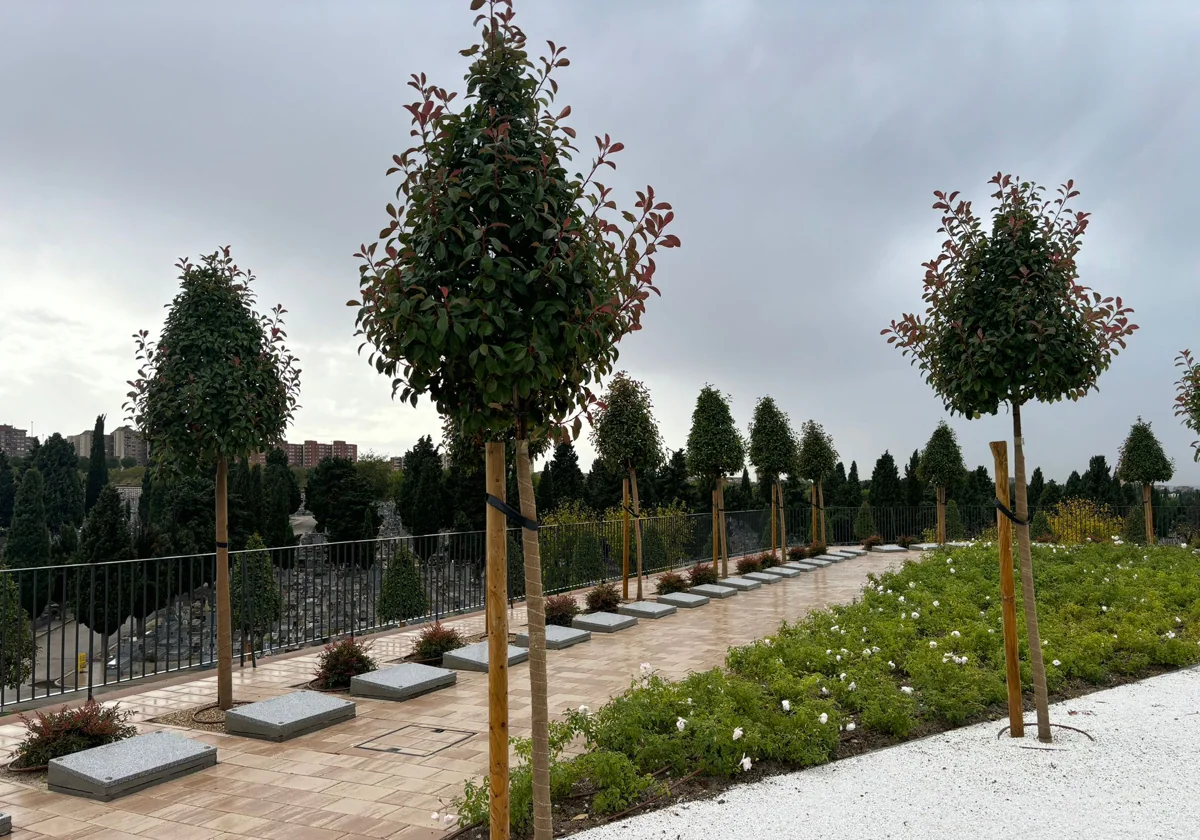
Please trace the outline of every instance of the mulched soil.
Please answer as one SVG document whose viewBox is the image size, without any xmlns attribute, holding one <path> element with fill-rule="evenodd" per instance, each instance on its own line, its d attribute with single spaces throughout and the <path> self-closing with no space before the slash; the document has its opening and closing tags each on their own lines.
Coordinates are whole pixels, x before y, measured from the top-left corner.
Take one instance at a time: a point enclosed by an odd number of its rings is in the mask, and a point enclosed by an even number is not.
<svg viewBox="0 0 1200 840">
<path fill-rule="evenodd" d="M 689 777 L 679 780 L 663 779 L 669 783 L 670 791 L 667 795 L 645 801 L 620 814 L 604 817 L 594 817 L 587 812 L 586 806 L 594 792 L 577 789 L 569 799 L 554 802 L 554 837 L 561 837 L 640 813 L 673 806 L 692 801 L 714 799 L 723 804 L 723 796 L 730 788 L 803 769 L 795 766 L 771 762 L 756 763 L 751 771 L 738 776 L 736 780 Z M 842 733 L 840 742 L 831 760 L 836 761 L 959 728 L 942 722 L 927 722 L 919 725 L 905 737 L 896 737 L 873 731 L 860 730 Z M 1136 676 L 1114 677 L 1102 685 L 1073 680 L 1048 698 L 1052 704 L 1146 679 L 1176 670 L 1171 668 L 1153 668 Z M 997 722 L 997 734 L 1008 723 L 1007 705 L 995 705 L 977 717 L 966 721 L 963 726 L 989 721 Z M 448 835 L 444 840 L 490 840 L 490 832 L 486 826 L 472 826 Z M 1035 710 L 1031 696 L 1026 696 L 1025 706 L 1027 730 Z"/>
<path fill-rule="evenodd" d="M 224 712 L 212 704 L 185 709 L 149 719 L 150 723 L 161 724 L 202 731 L 225 733 Z M 234 706 L 247 705 L 246 701 L 234 702 Z"/>
</svg>

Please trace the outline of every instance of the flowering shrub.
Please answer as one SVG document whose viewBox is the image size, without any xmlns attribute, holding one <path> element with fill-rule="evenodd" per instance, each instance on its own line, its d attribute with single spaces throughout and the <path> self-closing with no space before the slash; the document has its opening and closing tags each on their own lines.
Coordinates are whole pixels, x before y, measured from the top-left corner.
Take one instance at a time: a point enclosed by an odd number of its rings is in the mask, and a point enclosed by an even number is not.
<svg viewBox="0 0 1200 840">
<path fill-rule="evenodd" d="M 688 575 L 691 586 L 697 586 L 707 584 L 716 584 L 718 580 L 718 575 L 716 569 L 712 564 L 698 563 L 689 570 Z"/>
<path fill-rule="evenodd" d="M 588 592 L 585 601 L 589 612 L 614 612 L 620 604 L 621 596 L 615 584 L 611 582 L 606 582 L 598 585 Z"/>
<path fill-rule="evenodd" d="M 668 571 L 659 576 L 656 586 L 658 594 L 662 595 L 686 591 L 689 587 L 688 580 L 680 573 L 673 571 Z"/>
<path fill-rule="evenodd" d="M 574 597 L 569 594 L 564 594 L 547 597 L 544 602 L 546 624 L 570 627 L 573 619 L 580 612 L 580 608 Z"/>
<path fill-rule="evenodd" d="M 37 712 L 33 718 L 19 715 L 26 728 L 26 737 L 15 749 L 13 766 L 17 768 L 31 768 L 45 766 L 53 759 L 134 736 L 137 728 L 127 723 L 132 710 L 119 710 L 116 705 L 102 706 L 92 699 L 76 708 L 63 707 L 59 712 Z"/>
<path fill-rule="evenodd" d="M 349 688 L 352 677 L 375 670 L 377 666 L 369 654 L 370 644 L 364 644 L 351 637 L 325 645 L 319 659 L 313 682 L 316 687 L 331 690 Z"/>
<path fill-rule="evenodd" d="M 414 655 L 417 659 L 441 664 L 441 658 L 445 653 L 455 650 L 464 646 L 466 642 L 462 635 L 456 628 L 446 627 L 439 622 L 424 629 L 418 639 L 414 647 Z"/>
<path fill-rule="evenodd" d="M 876 535 L 871 535 L 862 540 L 862 547 L 868 551 L 872 548 L 883 544 L 882 538 Z"/>
<path fill-rule="evenodd" d="M 1056 543 L 1066 545 L 1080 544 L 1090 542 L 1107 542 L 1114 536 L 1120 536 L 1124 522 L 1107 507 L 1087 499 L 1072 498 L 1061 501 L 1047 515 L 1050 530 Z"/>
<path fill-rule="evenodd" d="M 754 572 L 761 572 L 763 567 L 760 559 L 756 556 L 745 556 L 738 559 L 736 563 L 736 569 L 738 574 L 744 574 Z"/>
</svg>

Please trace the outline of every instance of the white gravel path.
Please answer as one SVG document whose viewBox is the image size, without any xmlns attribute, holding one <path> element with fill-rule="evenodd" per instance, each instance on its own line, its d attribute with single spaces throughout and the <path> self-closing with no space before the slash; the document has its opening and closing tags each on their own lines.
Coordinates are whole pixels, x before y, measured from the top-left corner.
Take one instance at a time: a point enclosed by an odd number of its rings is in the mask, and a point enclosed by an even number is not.
<svg viewBox="0 0 1200 840">
<path fill-rule="evenodd" d="M 575 835 L 578 840 L 623 840 L 661 838 L 667 840 L 780 839 L 861 840 L 954 838 L 964 840 L 1058 840 L 1112 838 L 1195 840 L 1200 833 L 1200 669 L 1189 669 L 1051 706 L 1051 721 L 1087 730 L 1096 740 L 1056 728 L 1054 750 L 1040 749 L 1032 725 L 1022 740 L 995 737 L 1004 723 L 986 723 L 730 790 L 721 799 L 681 804 Z"/>
</svg>

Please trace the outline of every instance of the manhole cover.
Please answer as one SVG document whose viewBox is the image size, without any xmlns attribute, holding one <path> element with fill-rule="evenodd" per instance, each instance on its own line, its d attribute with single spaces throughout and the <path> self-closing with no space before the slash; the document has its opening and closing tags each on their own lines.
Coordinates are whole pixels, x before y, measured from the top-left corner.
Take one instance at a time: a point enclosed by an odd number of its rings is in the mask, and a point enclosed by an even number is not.
<svg viewBox="0 0 1200 840">
<path fill-rule="evenodd" d="M 468 740 L 477 733 L 467 731 L 411 724 L 379 736 L 359 745 L 361 749 L 418 757 L 427 757 Z"/>
</svg>

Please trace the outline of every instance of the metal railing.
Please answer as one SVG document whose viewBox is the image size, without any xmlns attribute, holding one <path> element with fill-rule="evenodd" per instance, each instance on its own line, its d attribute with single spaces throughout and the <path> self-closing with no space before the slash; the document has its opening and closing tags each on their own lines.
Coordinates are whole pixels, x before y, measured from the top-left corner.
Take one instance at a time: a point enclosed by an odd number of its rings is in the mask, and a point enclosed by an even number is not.
<svg viewBox="0 0 1200 840">
<path fill-rule="evenodd" d="M 212 667 L 216 664 L 215 553 L 21 569 L 0 568 L 0 708 L 113 686 L 158 675 Z M 235 654 L 240 664 L 254 664 L 259 656 L 320 645 L 341 635 L 370 633 L 405 623 L 414 624 L 483 609 L 485 590 L 485 533 L 462 532 L 339 543 L 322 543 L 230 552 L 231 604 Z M 623 523 L 617 519 L 542 527 L 539 540 L 545 592 L 552 595 L 622 577 Z M 712 515 L 681 513 L 642 519 L 643 572 L 651 574 L 712 559 Z M 1032 519 L 1035 538 L 1075 542 L 1125 536 L 1135 540 L 1140 507 L 1119 509 L 1071 506 Z M 872 510 L 873 533 L 886 541 L 932 539 L 936 509 L 923 506 Z M 729 557 L 761 552 L 771 547 L 771 522 L 767 509 L 726 513 Z M 1200 540 L 1200 507 L 1155 509 L 1155 529 L 1158 540 Z M 977 538 L 996 526 L 993 507 L 963 506 L 951 514 L 949 539 Z M 857 543 L 864 525 L 859 509 L 830 507 L 824 511 L 829 544 Z M 508 593 L 511 602 L 525 596 L 521 531 L 509 530 Z M 788 546 L 812 543 L 811 508 L 786 510 Z M 636 572 L 636 549 L 631 526 L 629 560 L 630 575 Z"/>
</svg>

